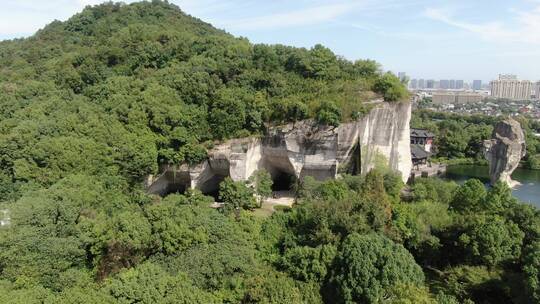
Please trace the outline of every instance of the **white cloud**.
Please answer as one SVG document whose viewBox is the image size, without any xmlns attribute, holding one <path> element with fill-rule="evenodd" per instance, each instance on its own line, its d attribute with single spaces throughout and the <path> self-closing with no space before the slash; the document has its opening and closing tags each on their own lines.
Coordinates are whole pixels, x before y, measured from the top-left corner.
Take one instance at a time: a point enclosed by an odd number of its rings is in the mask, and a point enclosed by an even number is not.
<svg viewBox="0 0 540 304">
<path fill-rule="evenodd" d="M 424 15 L 429 18 L 463 30 L 477 35 L 483 39 L 502 43 L 507 42 L 516 42 L 530 44 L 540 44 L 540 5 L 527 12 L 521 11 L 514 12 L 516 21 L 516 25 L 496 21 L 481 23 L 474 23 L 462 21 L 453 17 L 452 13 L 443 9 L 429 8 L 424 11 Z"/>
<path fill-rule="evenodd" d="M 336 21 L 343 16 L 361 11 L 382 11 L 393 10 L 420 3 L 425 0 L 343 0 L 339 1 L 319 0 L 298 1 L 306 4 L 304 8 L 290 11 L 273 13 L 261 16 L 251 17 L 235 20 L 222 20 L 217 22 L 218 26 L 234 30 L 250 30 L 273 29 L 295 27 L 318 24 L 330 21 Z M 190 2 L 195 0 L 182 0 Z M 289 7 L 290 5 L 284 5 L 282 7 Z"/>
<path fill-rule="evenodd" d="M 223 26 L 228 29 L 245 30 L 251 30 L 270 29 L 281 28 L 310 25 L 332 20 L 349 12 L 360 4 L 357 3 L 350 2 L 346 3 L 337 3 L 325 5 L 321 5 L 288 12 L 277 13 L 264 16 L 253 17 L 232 21 L 220 22 L 219 26 Z"/>
</svg>

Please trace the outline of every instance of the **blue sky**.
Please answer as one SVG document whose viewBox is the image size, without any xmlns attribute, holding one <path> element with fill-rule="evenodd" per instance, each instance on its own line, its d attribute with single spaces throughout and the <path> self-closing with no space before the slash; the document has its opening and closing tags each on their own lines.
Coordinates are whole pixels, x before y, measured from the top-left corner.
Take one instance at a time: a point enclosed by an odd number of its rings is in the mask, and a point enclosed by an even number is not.
<svg viewBox="0 0 540 304">
<path fill-rule="evenodd" d="M 436 0 L 266 0 L 170 0 L 185 11 L 235 35 L 246 37 L 256 43 L 279 43 L 307 47 L 321 42 L 338 54 L 350 59 L 370 58 L 379 61 L 384 68 L 396 72 L 405 70 L 411 77 L 440 79 L 451 78 L 470 80 L 479 79 L 486 81 L 496 78 L 499 73 L 513 73 L 523 79 L 540 80 L 540 0 L 477 0 L 473 1 L 459 0 L 448 1 Z M 88 5 L 103 2 L 98 0 L 0 0 L 0 39 L 28 36 L 54 19 L 64 20 Z"/>
</svg>

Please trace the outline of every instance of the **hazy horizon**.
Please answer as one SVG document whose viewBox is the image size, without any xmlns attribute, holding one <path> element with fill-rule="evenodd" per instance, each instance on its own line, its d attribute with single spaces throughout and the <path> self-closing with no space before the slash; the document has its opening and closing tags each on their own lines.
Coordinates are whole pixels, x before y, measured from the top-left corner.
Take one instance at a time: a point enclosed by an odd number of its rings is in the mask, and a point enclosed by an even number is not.
<svg viewBox="0 0 540 304">
<path fill-rule="evenodd" d="M 352 60 L 369 58 L 381 63 L 384 69 L 396 72 L 406 72 L 410 78 L 439 79 L 462 79 L 468 82 L 478 78 L 486 82 L 496 78 L 501 73 L 517 74 L 520 79 L 540 80 L 540 53 L 534 49 L 540 44 L 540 0 L 520 0 L 509 3 L 499 0 L 493 1 L 481 0 L 470 3 L 464 0 L 448 1 L 407 0 L 359 1 L 345 0 L 341 1 L 303 0 L 293 2 L 281 0 L 273 1 L 234 0 L 226 2 L 214 0 L 174 0 L 169 2 L 176 4 L 185 12 L 238 36 L 246 37 L 256 43 L 279 43 L 307 48 L 320 43 L 330 48 L 337 54 Z M 88 5 L 104 2 L 93 0 L 50 0 L 45 2 L 34 0 L 7 0 L 0 4 L 0 40 L 27 37 L 54 20 L 65 20 Z"/>
</svg>

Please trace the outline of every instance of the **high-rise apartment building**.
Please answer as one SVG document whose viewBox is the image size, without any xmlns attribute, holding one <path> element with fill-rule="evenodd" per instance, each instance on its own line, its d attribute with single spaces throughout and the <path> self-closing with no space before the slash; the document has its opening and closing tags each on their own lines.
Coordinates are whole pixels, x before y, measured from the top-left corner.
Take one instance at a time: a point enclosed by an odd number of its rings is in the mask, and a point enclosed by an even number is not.
<svg viewBox="0 0 540 304">
<path fill-rule="evenodd" d="M 412 79 L 409 83 L 409 88 L 412 89 L 417 89 L 418 85 L 418 80 L 416 79 Z"/>
<path fill-rule="evenodd" d="M 462 90 L 464 87 L 464 80 L 456 80 L 455 85 L 455 89 Z"/>
<path fill-rule="evenodd" d="M 449 89 L 454 89 L 456 88 L 456 84 L 455 80 L 449 80 Z"/>
<path fill-rule="evenodd" d="M 499 74 L 499 80 L 518 80 L 517 75 L 509 74 Z"/>
<path fill-rule="evenodd" d="M 406 80 L 407 76 L 405 72 L 398 72 L 398 78 L 401 80 L 399 81 L 403 81 Z"/>
<path fill-rule="evenodd" d="M 531 95 L 533 90 L 533 85 L 531 81 L 527 80 L 518 80 L 516 75 L 500 75 L 498 80 L 491 81 L 491 96 L 496 98 L 500 98 L 516 100 L 527 100 L 531 99 Z"/>
<path fill-rule="evenodd" d="M 449 89 L 449 80 L 440 80 L 440 89 Z"/>
<path fill-rule="evenodd" d="M 423 79 L 419 79 L 418 82 L 418 89 L 424 89 L 426 88 L 425 84 L 425 80 Z"/>
<path fill-rule="evenodd" d="M 482 80 L 473 80 L 472 87 L 473 90 L 481 90 L 482 88 Z"/>
<path fill-rule="evenodd" d="M 540 81 L 539 81 L 535 83 L 534 88 L 535 93 L 534 94 L 536 99 L 540 99 Z"/>
<path fill-rule="evenodd" d="M 429 89 L 434 89 L 435 87 L 435 80 L 427 80 L 426 83 L 426 88 Z"/>
</svg>

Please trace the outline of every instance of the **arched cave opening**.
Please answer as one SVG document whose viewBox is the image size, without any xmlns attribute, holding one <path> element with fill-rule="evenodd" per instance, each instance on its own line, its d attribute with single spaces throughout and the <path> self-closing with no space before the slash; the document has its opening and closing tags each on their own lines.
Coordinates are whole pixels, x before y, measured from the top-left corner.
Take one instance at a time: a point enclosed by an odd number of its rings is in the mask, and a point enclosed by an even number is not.
<svg viewBox="0 0 540 304">
<path fill-rule="evenodd" d="M 205 195 L 213 197 L 217 203 L 219 200 L 219 186 L 221 182 L 225 180 L 226 176 L 220 175 L 215 175 L 210 178 L 210 179 L 206 180 L 203 184 L 200 185 L 199 190 Z"/>
<path fill-rule="evenodd" d="M 290 191 L 294 189 L 294 185 L 296 181 L 296 177 L 293 175 L 283 171 L 280 170 L 275 172 L 272 175 L 272 179 L 273 183 L 272 187 L 272 191 L 276 192 L 281 191 Z"/>
<path fill-rule="evenodd" d="M 171 194 L 184 194 L 186 191 L 186 185 L 181 183 L 176 183 L 172 182 L 174 183 L 169 183 L 161 195 L 162 196 L 164 197 Z"/>
<path fill-rule="evenodd" d="M 168 171 L 163 174 L 150 185 L 148 189 L 149 193 L 158 195 L 164 197 L 170 194 L 184 194 L 188 187 L 189 183 L 189 176 L 185 176 L 185 174 L 178 173 L 173 171 Z"/>
</svg>

